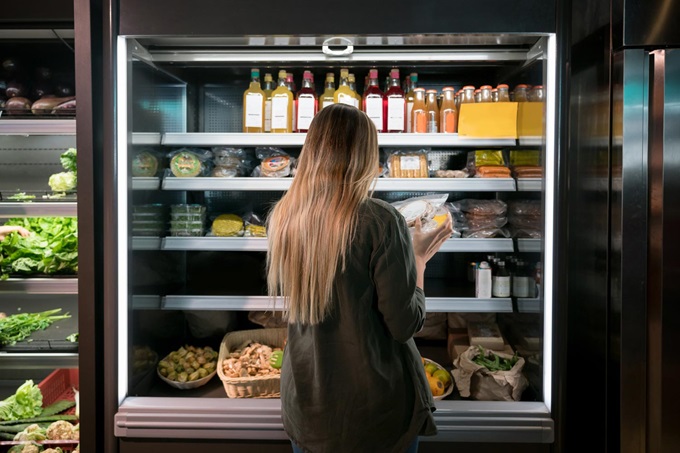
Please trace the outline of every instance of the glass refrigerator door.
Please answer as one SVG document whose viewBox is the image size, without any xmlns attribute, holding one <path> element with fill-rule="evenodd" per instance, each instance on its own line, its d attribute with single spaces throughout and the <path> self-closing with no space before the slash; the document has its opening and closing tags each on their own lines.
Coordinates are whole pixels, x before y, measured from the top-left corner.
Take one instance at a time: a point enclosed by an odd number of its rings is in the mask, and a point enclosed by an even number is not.
<svg viewBox="0 0 680 453">
<path fill-rule="evenodd" d="M 256 67 L 262 84 L 269 73 L 275 82 L 281 69 L 301 88 L 303 70 L 313 74 L 317 96 L 322 94 L 327 73 L 334 74 L 336 89 L 342 67 L 354 75 L 359 94 L 371 68 L 377 69 L 380 89 L 391 69 L 399 69 L 400 85 L 408 74 L 417 74 L 417 86 L 442 92 L 442 88 L 507 84 L 516 102 L 463 104 L 459 109 L 458 133 L 379 133 L 382 163 L 390 173 L 376 180 L 374 196 L 391 203 L 422 195 L 442 196 L 457 217 L 456 231 L 428 265 L 426 275 L 427 321 L 415 340 L 423 357 L 435 362 L 451 374 L 443 395 L 436 395 L 438 436 L 428 440 L 445 441 L 550 443 L 553 439 L 552 401 L 552 301 L 555 149 L 555 36 L 430 35 L 390 37 L 350 36 L 328 41 L 318 37 L 274 36 L 210 39 L 135 37 L 118 39 L 117 85 L 119 296 L 119 409 L 116 419 L 116 436 L 157 438 L 286 439 L 280 416 L 280 400 L 261 388 L 238 382 L 223 372 L 222 361 L 248 340 L 282 347 L 280 302 L 272 306 L 266 292 L 264 268 L 267 242 L 262 226 L 270 206 L 290 188 L 291 174 L 267 175 L 261 164 L 274 154 L 295 161 L 305 140 L 305 133 L 243 133 L 243 96 Z M 480 352 L 479 346 L 510 358 L 518 354 L 517 380 L 491 390 L 491 377 L 482 378 L 486 393 L 460 379 L 466 358 Z M 501 260 L 511 274 L 509 292 L 476 296 L 476 267 L 482 262 L 493 264 L 496 283 Z M 425 160 L 428 168 L 416 177 L 399 173 L 394 162 L 405 157 Z M 506 173 L 500 177 L 485 177 L 483 166 L 495 166 Z M 521 85 L 529 85 L 527 102 L 523 102 Z"/>
</svg>

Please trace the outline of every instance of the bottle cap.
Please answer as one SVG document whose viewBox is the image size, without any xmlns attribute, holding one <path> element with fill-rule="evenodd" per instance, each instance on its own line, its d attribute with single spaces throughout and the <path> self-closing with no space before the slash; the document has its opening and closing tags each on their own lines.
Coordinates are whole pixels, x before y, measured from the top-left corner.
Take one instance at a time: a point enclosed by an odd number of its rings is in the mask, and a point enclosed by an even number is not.
<svg viewBox="0 0 680 453">
<path fill-rule="evenodd" d="M 286 78 L 287 81 L 291 81 L 292 83 L 293 79 L 293 74 L 291 73 L 287 73 Z"/>
<path fill-rule="evenodd" d="M 273 75 L 269 73 L 265 73 L 264 80 L 267 81 L 271 81 L 273 80 L 272 76 Z"/>
<path fill-rule="evenodd" d="M 414 91 L 419 92 L 425 92 L 425 89 L 421 87 L 417 88 L 415 88 Z"/>
<path fill-rule="evenodd" d="M 355 82 L 355 78 L 354 74 L 349 74 L 348 77 L 348 81 L 351 82 Z"/>
<path fill-rule="evenodd" d="M 378 78 L 378 70 L 376 69 L 371 69 L 369 72 L 369 77 L 372 78 Z"/>
<path fill-rule="evenodd" d="M 525 89 L 529 87 L 525 84 L 520 84 L 516 86 L 515 89 L 520 89 L 524 88 Z"/>
<path fill-rule="evenodd" d="M 313 80 L 313 73 L 312 75 L 311 71 L 304 71 L 303 76 L 304 79 L 309 80 Z"/>
<path fill-rule="evenodd" d="M 286 79 L 287 75 L 287 72 L 284 70 L 280 70 L 278 76 L 281 79 Z"/>
<path fill-rule="evenodd" d="M 345 68 L 342 68 L 341 71 L 341 77 L 347 77 L 347 76 L 349 72 L 349 70 Z"/>
<path fill-rule="evenodd" d="M 470 90 L 475 90 L 475 87 L 470 85 L 466 86 L 465 87 L 464 85 L 463 90 L 467 90 L 472 89 Z"/>
<path fill-rule="evenodd" d="M 454 87 L 443 87 L 442 89 L 443 93 L 445 91 L 454 91 Z"/>
<path fill-rule="evenodd" d="M 390 72 L 390 77 L 398 79 L 399 77 L 399 70 L 397 69 L 392 69 Z"/>
<path fill-rule="evenodd" d="M 475 89 L 474 92 L 476 94 L 481 92 L 481 89 Z"/>
<path fill-rule="evenodd" d="M 428 94 L 437 94 L 437 90 L 433 89 L 429 89 L 425 92 Z"/>
<path fill-rule="evenodd" d="M 411 81 L 413 82 L 417 82 L 418 80 L 418 74 L 416 73 L 411 73 L 410 76 Z"/>
<path fill-rule="evenodd" d="M 488 90 L 486 89 L 490 90 L 492 87 L 489 85 L 484 85 L 479 88 L 482 90 Z"/>
<path fill-rule="evenodd" d="M 541 85 L 537 85 L 532 88 L 536 89 L 543 89 L 543 86 Z"/>
<path fill-rule="evenodd" d="M 506 84 L 500 84 L 496 87 L 499 89 L 507 89 L 510 87 Z"/>
<path fill-rule="evenodd" d="M 496 88 L 492 88 L 494 89 L 491 89 L 492 94 L 493 93 L 498 91 L 498 89 Z"/>
</svg>

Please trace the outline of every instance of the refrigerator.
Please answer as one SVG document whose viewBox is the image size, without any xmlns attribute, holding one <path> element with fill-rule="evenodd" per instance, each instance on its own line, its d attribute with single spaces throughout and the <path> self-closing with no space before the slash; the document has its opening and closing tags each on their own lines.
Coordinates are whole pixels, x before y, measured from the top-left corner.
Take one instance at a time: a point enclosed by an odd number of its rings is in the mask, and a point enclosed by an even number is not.
<svg viewBox="0 0 680 453">
<path fill-rule="evenodd" d="M 93 340 L 86 346 L 89 360 L 81 362 L 82 390 L 97 397 L 81 403 L 81 412 L 92 428 L 82 433 L 83 449 L 130 452 L 152 448 L 180 451 L 191 445 L 232 448 L 236 451 L 289 451 L 278 398 L 228 398 L 219 375 L 197 389 L 181 390 L 166 383 L 157 372 L 157 362 L 184 345 L 208 345 L 219 350 L 222 338 L 233 331 L 259 329 L 257 314 L 272 309 L 262 286 L 266 240 L 258 237 L 210 237 L 210 223 L 219 214 L 266 216 L 267 208 L 286 191 L 292 178 L 173 176 L 169 162 L 178 150 L 198 152 L 232 147 L 256 155 L 259 148 L 275 148 L 295 157 L 304 143 L 304 134 L 242 133 L 242 99 L 252 67 L 276 75 L 280 68 L 292 72 L 298 84 L 303 70 L 313 71 L 318 93 L 324 76 L 346 67 L 355 73 L 358 87 L 370 68 L 378 68 L 381 82 L 390 69 L 399 68 L 401 76 L 417 71 L 420 86 L 440 91 L 445 86 L 521 84 L 544 87 L 543 126 L 533 135 L 470 138 L 452 134 L 380 133 L 380 150 L 425 150 L 430 172 L 464 167 L 470 154 L 481 150 L 538 155 L 543 178 L 379 178 L 373 195 L 389 202 L 427 194 L 446 194 L 449 200 L 537 201 L 541 211 L 540 237 L 451 238 L 426 270 L 427 313 L 437 332 L 416 340 L 422 355 L 452 368 L 455 333 L 479 321 L 499 326 L 506 346 L 526 357 L 527 387 L 517 401 L 485 401 L 463 398 L 455 391 L 436 404 L 437 437 L 422 438 L 421 450 L 495 451 L 500 445 L 511 451 L 550 451 L 554 442 L 561 355 L 557 308 L 561 302 L 558 285 L 560 194 L 559 164 L 563 152 L 557 117 L 562 107 L 562 59 L 555 4 L 530 0 L 511 7 L 494 1 L 489 15 L 468 4 L 457 6 L 346 2 L 331 13 L 313 1 L 292 5 L 266 3 L 256 12 L 248 2 L 162 2 L 76 2 L 76 57 L 79 62 L 78 89 L 93 95 L 79 104 L 84 126 L 77 139 L 92 169 L 85 183 L 92 189 L 86 202 L 92 214 L 80 223 L 85 235 L 83 265 L 91 273 L 85 290 L 96 301 L 90 312 L 93 322 L 80 331 Z M 542 270 L 540 283 L 530 297 L 476 298 L 468 273 L 471 264 L 490 257 L 519 257 Z M 200 235 L 185 237 L 176 231 L 170 208 L 175 205 L 202 205 L 206 215 Z M 136 176 L 141 153 L 154 156 L 158 168 L 152 175 Z"/>
<path fill-rule="evenodd" d="M 37 2 L 29 12 L 17 4 L 7 5 L 0 20 L 0 51 L 2 88 L 0 94 L 0 226 L 12 219 L 15 223 L 28 219 L 35 220 L 46 217 L 67 217 L 71 234 L 76 230 L 77 196 L 73 192 L 62 198 L 51 198 L 52 190 L 48 183 L 50 175 L 64 171 L 59 157 L 76 144 L 76 119 L 72 116 L 36 115 L 6 108 L 6 88 L 19 86 L 19 96 L 36 101 L 38 88 L 55 90 L 57 84 L 72 91 L 75 87 L 75 66 L 73 48 L 73 6 L 67 2 Z M 39 385 L 56 370 L 78 368 L 78 341 L 68 341 L 67 337 L 78 332 L 78 284 L 76 259 L 68 272 L 40 272 L 30 265 L 26 270 L 11 271 L 7 268 L 8 258 L 0 272 L 7 278 L 0 279 L 0 312 L 10 315 L 58 309 L 71 317 L 56 322 L 47 328 L 13 344 L 3 344 L 0 348 L 0 400 L 9 397 L 28 379 Z M 49 392 L 60 397 L 65 389 L 54 388 L 53 384 L 45 383 L 41 389 L 45 396 Z M 41 88 L 37 71 L 39 67 L 48 68 L 43 74 L 46 82 Z M 77 386 L 77 372 L 62 383 Z M 76 250 L 75 243 L 66 246 L 72 252 Z"/>
</svg>

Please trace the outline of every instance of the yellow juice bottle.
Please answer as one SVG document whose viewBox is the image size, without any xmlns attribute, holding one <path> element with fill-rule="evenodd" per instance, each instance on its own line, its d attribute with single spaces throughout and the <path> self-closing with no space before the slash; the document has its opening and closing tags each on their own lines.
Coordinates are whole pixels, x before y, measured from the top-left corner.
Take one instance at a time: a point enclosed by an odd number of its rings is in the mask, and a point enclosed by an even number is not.
<svg viewBox="0 0 680 453">
<path fill-rule="evenodd" d="M 349 73 L 348 69 L 342 68 L 340 76 L 340 84 L 338 88 L 334 94 L 334 103 L 340 103 L 357 107 L 356 106 L 356 98 L 354 93 L 349 86 Z"/>
<path fill-rule="evenodd" d="M 264 132 L 265 114 L 265 92 L 260 88 L 259 69 L 251 69 L 251 79 L 249 87 L 244 93 L 243 98 L 243 132 L 252 133 L 259 133 Z"/>
<path fill-rule="evenodd" d="M 358 108 L 360 108 L 362 98 L 361 97 L 358 93 L 356 87 L 356 80 L 354 74 L 350 73 L 348 75 L 348 82 L 350 90 L 352 91 L 355 102 L 354 106 Z"/>
<path fill-rule="evenodd" d="M 319 110 L 320 110 L 334 103 L 335 83 L 334 73 L 327 73 L 325 81 L 325 89 L 322 95 L 319 100 Z"/>
<path fill-rule="evenodd" d="M 269 73 L 265 73 L 264 80 L 263 90 L 265 94 L 265 119 L 264 132 L 271 132 L 271 112 L 272 100 L 271 96 L 275 86 L 273 79 L 272 74 Z"/>
<path fill-rule="evenodd" d="M 294 100 L 293 93 L 287 88 L 286 83 L 287 74 L 285 70 L 279 71 L 277 87 L 272 93 L 272 106 L 271 133 L 292 133 L 293 129 L 293 106 Z"/>
</svg>

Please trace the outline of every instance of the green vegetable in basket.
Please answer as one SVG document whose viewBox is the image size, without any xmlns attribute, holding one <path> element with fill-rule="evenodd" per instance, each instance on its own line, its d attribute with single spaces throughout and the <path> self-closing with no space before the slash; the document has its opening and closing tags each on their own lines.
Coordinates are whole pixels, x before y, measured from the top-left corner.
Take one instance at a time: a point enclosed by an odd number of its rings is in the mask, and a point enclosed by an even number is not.
<svg viewBox="0 0 680 453">
<path fill-rule="evenodd" d="M 24 430 L 18 433 L 14 436 L 14 441 L 42 441 L 47 439 L 46 430 L 37 424 L 33 424 L 29 426 Z"/>
<path fill-rule="evenodd" d="M 502 358 L 491 351 L 487 351 L 482 347 L 478 345 L 479 354 L 472 360 L 477 364 L 486 368 L 490 371 L 510 371 L 519 359 L 516 352 L 511 359 Z"/>
<path fill-rule="evenodd" d="M 39 416 L 42 411 L 43 396 L 39 388 L 34 384 L 32 380 L 28 380 L 18 388 L 15 394 L 0 402 L 0 420 L 17 420 L 28 419 Z M 1 320 L 10 318 L 5 318 Z"/>
</svg>

